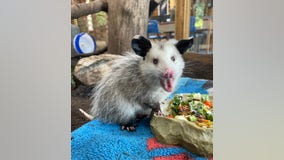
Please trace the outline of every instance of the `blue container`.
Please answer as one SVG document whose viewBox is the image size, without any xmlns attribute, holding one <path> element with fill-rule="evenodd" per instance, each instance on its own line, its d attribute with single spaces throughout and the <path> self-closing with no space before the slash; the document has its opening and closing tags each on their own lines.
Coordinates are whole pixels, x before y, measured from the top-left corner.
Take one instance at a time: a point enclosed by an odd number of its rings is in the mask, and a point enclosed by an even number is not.
<svg viewBox="0 0 284 160">
<path fill-rule="evenodd" d="M 73 40 L 73 44 L 74 48 L 78 54 L 86 54 L 95 52 L 96 48 L 96 42 L 94 38 L 90 35 L 87 33 L 80 33 L 76 35 Z"/>
</svg>

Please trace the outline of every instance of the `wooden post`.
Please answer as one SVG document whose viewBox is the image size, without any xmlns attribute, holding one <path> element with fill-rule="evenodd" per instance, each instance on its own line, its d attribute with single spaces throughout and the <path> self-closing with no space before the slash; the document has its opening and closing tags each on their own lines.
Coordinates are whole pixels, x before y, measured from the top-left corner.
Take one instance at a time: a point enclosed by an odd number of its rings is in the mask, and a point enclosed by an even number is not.
<svg viewBox="0 0 284 160">
<path fill-rule="evenodd" d="M 191 0 L 176 0 L 175 21 L 175 39 L 179 40 L 189 38 L 190 32 L 190 14 L 191 4 Z"/>
<path fill-rule="evenodd" d="M 109 0 L 108 3 L 108 27 L 109 31 L 108 42 L 108 53 L 113 54 L 122 54 L 122 52 L 133 50 L 131 48 L 131 41 L 134 35 L 138 35 L 137 34 L 145 36 L 147 35 L 147 28 L 149 12 L 149 8 L 150 0 L 131 0 L 133 1 L 125 0 Z"/>
<path fill-rule="evenodd" d="M 213 20 L 211 19 L 207 20 L 209 21 L 209 27 L 207 31 L 206 44 L 206 46 L 207 44 L 206 49 L 208 55 L 210 49 L 212 49 L 213 45 L 211 43 L 211 36 L 213 29 Z"/>
</svg>

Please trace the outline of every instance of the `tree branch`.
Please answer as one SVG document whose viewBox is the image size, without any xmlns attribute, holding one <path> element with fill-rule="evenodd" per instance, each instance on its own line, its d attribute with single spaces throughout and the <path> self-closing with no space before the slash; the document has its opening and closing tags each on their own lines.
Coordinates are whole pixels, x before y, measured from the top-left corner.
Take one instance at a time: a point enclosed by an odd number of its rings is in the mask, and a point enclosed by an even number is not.
<svg viewBox="0 0 284 160">
<path fill-rule="evenodd" d="M 98 12 L 103 11 L 107 12 L 108 8 L 108 5 L 106 0 L 96 0 L 89 3 L 88 4 L 84 3 L 75 4 L 71 6 L 71 19 L 74 19 L 91 14 L 97 13 Z"/>
<path fill-rule="evenodd" d="M 83 16 L 87 16 L 87 15 L 96 13 L 102 11 L 108 12 L 108 5 L 107 0 L 96 0 L 89 3 L 88 4 L 84 3 L 75 4 L 71 6 L 71 19 L 75 19 L 79 18 Z M 164 1 L 166 0 L 150 0 L 149 18 L 158 5 Z"/>
</svg>

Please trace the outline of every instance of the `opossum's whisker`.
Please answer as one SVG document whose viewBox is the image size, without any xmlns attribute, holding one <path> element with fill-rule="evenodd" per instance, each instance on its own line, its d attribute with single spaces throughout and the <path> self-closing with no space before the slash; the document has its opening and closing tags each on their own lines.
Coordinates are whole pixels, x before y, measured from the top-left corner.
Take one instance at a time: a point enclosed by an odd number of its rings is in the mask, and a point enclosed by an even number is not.
<svg viewBox="0 0 284 160">
<path fill-rule="evenodd" d="M 190 69 L 196 66 L 192 65 L 186 65 L 185 64 L 184 69 Z"/>
<path fill-rule="evenodd" d="M 192 71 L 192 68 L 184 68 L 183 71 Z"/>
<path fill-rule="evenodd" d="M 191 71 L 183 71 L 183 73 L 194 73 Z"/>
<path fill-rule="evenodd" d="M 189 71 L 183 71 L 183 73 L 193 74 L 195 72 Z"/>
<path fill-rule="evenodd" d="M 197 65 L 198 64 L 190 63 L 185 63 L 185 66 L 189 66 L 188 67 Z"/>
</svg>

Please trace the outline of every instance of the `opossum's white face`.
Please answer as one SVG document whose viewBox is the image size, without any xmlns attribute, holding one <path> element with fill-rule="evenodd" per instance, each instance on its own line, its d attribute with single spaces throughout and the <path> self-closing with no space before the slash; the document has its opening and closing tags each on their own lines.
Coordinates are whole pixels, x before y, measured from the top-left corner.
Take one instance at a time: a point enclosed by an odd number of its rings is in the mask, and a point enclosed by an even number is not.
<svg viewBox="0 0 284 160">
<path fill-rule="evenodd" d="M 144 69 L 144 73 L 147 72 L 151 72 L 155 75 L 157 75 L 160 81 L 161 86 L 168 92 L 172 92 L 174 88 L 175 84 L 177 80 L 182 74 L 182 73 L 184 66 L 184 62 L 181 56 L 181 55 L 177 49 L 174 45 L 168 42 L 169 43 L 160 43 L 158 44 L 152 43 L 152 47 L 149 51 L 145 57 L 145 63 L 147 63 L 146 67 L 142 68 Z"/>
<path fill-rule="evenodd" d="M 166 42 L 152 43 L 143 37 L 139 36 L 132 40 L 132 46 L 134 50 L 138 55 L 142 56 L 144 60 L 142 61 L 141 71 L 151 79 L 153 84 L 160 84 L 163 89 L 168 92 L 172 92 L 177 82 L 177 80 L 181 77 L 184 66 L 184 62 L 181 54 L 187 50 L 193 44 L 193 39 L 185 40 L 180 41 L 175 45 L 170 42 Z"/>
</svg>

